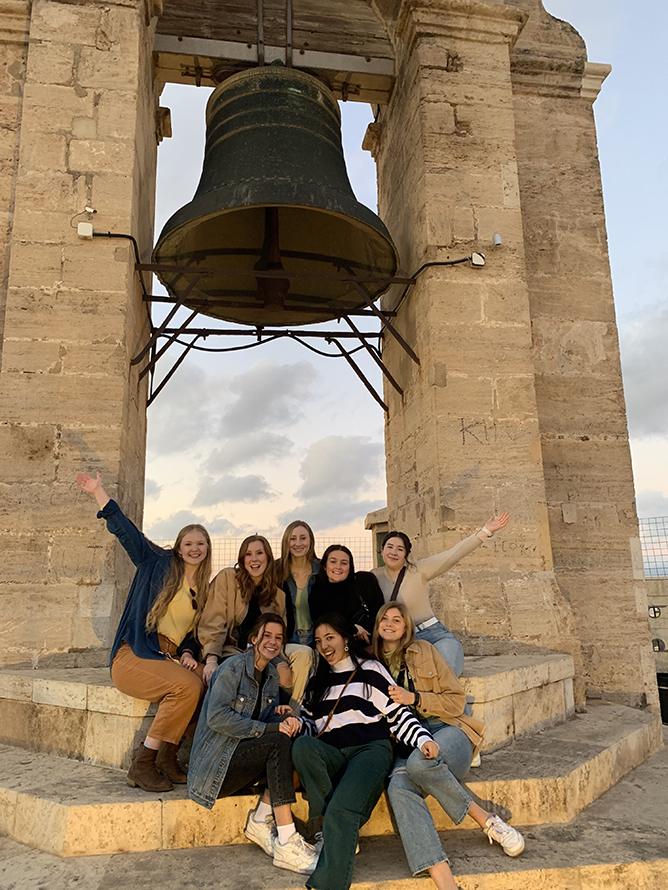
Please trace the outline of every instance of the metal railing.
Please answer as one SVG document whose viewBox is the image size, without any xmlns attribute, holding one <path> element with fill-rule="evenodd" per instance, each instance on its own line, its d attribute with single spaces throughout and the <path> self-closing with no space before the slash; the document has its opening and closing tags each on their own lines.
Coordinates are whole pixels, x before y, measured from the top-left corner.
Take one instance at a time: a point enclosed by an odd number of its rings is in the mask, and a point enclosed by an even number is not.
<svg viewBox="0 0 668 890">
<path fill-rule="evenodd" d="M 642 550 L 645 578 L 659 578 L 668 577 L 668 517 L 656 517 L 639 520 L 640 537 Z"/>
</svg>

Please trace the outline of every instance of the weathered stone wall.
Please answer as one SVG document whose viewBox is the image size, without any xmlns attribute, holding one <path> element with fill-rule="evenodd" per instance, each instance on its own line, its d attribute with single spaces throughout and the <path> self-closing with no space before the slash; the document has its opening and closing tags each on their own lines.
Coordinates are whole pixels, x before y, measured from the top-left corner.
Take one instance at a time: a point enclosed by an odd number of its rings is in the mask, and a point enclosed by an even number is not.
<svg viewBox="0 0 668 890">
<path fill-rule="evenodd" d="M 649 621 L 651 637 L 663 640 L 666 646 L 666 650 L 653 652 L 656 672 L 668 673 L 668 578 L 648 578 L 645 583 L 647 592 L 647 605 L 652 606 L 659 606 L 662 614 L 657 618 L 650 618 Z"/>
<path fill-rule="evenodd" d="M 649 633 L 631 463 L 610 270 L 596 136 L 592 104 L 610 67 L 588 63 L 584 43 L 571 26 L 548 15 L 538 0 L 527 0 L 522 5 L 532 13 L 513 51 L 512 62 L 517 154 L 536 376 L 535 381 L 554 568 L 559 585 L 578 617 L 588 693 L 640 705 L 657 697 Z M 632 548 L 638 563 L 634 574 Z"/>
<path fill-rule="evenodd" d="M 417 349 L 421 362 L 418 368 L 389 336 L 384 337 L 384 356 L 405 391 L 404 401 L 387 385 L 385 391 L 390 410 L 386 428 L 389 526 L 405 529 L 415 540 L 417 556 L 441 551 L 480 526 L 493 513 L 510 510 L 514 522 L 490 550 L 479 550 L 448 576 L 431 584 L 444 621 L 462 635 L 468 651 L 475 650 L 476 639 L 490 637 L 519 640 L 571 653 L 580 667 L 578 625 L 553 573 L 537 409 L 517 165 L 509 50 L 526 18 L 519 12 L 492 3 L 463 3 L 456 0 L 418 0 L 404 4 L 394 34 L 397 51 L 397 85 L 392 101 L 368 134 L 378 162 L 380 210 L 396 241 L 407 272 L 412 273 L 424 262 L 457 259 L 482 248 L 489 256 L 484 270 L 462 265 L 427 269 L 400 308 L 396 326 Z M 503 232 L 504 247 L 492 251 L 493 233 Z M 580 668 L 575 700 L 585 698 Z"/>
<path fill-rule="evenodd" d="M 4 618 L 0 632 L 0 664 L 16 663 L 53 654 L 106 647 L 117 604 L 126 595 L 131 568 L 95 515 L 94 501 L 74 488 L 74 475 L 81 469 L 100 471 L 131 516 L 140 520 L 143 503 L 146 387 L 128 361 L 147 336 L 147 308 L 141 300 L 130 241 L 110 239 L 79 240 L 75 227 L 86 204 L 96 207 L 95 229 L 134 234 L 145 252 L 151 249 L 156 154 L 154 89 L 151 64 L 152 36 L 143 2 L 128 0 L 80 3 L 34 0 L 28 26 L 30 42 L 22 88 L 22 109 L 17 144 L 13 228 L 4 293 L 4 345 L 0 378 L 0 451 L 2 458 L 0 525 L 0 593 Z"/>
</svg>

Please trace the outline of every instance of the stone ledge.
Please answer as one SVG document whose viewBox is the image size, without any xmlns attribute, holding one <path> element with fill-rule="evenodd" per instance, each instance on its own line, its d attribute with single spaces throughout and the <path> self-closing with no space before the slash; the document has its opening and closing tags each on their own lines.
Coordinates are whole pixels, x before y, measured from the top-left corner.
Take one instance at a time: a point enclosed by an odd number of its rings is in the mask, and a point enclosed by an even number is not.
<svg viewBox="0 0 668 890">
<path fill-rule="evenodd" d="M 0 748 L 0 832 L 20 842 L 63 857 L 111 854 L 132 851 L 167 850 L 246 843 L 241 829 L 254 798 L 239 796 L 220 800 L 210 813 L 189 800 L 182 786 L 165 795 L 149 795 L 126 785 L 124 775 L 119 771 L 4 746 Z M 593 706 L 589 713 L 529 739 L 518 740 L 506 749 L 484 758 L 482 768 L 469 775 L 469 789 L 481 798 L 512 809 L 514 824 L 566 823 L 662 745 L 661 724 L 656 716 L 620 706 L 602 704 Z M 386 801 L 382 798 L 361 834 L 366 837 L 394 833 Z M 438 828 L 443 831 L 455 827 L 435 803 L 429 801 Z M 306 816 L 306 804 L 300 796 L 294 810 L 302 818 Z M 470 828 L 472 823 L 466 819 L 461 828 Z"/>
</svg>

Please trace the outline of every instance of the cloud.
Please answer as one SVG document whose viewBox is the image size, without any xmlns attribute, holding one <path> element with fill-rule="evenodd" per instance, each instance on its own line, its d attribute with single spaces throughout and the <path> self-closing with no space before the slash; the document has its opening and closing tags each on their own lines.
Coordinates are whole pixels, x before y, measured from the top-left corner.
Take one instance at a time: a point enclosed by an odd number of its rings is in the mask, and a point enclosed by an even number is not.
<svg viewBox="0 0 668 890">
<path fill-rule="evenodd" d="M 668 309 L 655 307 L 620 331 L 620 337 L 629 428 L 632 436 L 640 438 L 668 434 L 668 351 L 665 346 L 668 339 Z"/>
<path fill-rule="evenodd" d="M 385 506 L 385 502 L 381 500 L 365 500 L 357 502 L 350 499 L 337 499 L 329 497 L 322 497 L 310 501 L 279 515 L 278 520 L 281 533 L 285 526 L 295 519 L 302 519 L 308 522 L 317 534 L 364 518 L 366 514 Z"/>
<path fill-rule="evenodd" d="M 306 360 L 293 364 L 280 364 L 273 360 L 259 361 L 247 371 L 233 377 L 229 384 L 229 390 L 237 396 L 236 400 L 224 410 L 221 420 L 221 432 L 227 438 L 234 438 L 258 431 L 292 424 L 301 417 L 303 404 L 311 398 L 311 387 L 317 377 L 316 369 Z"/>
<path fill-rule="evenodd" d="M 380 475 L 383 445 L 361 436 L 330 436 L 319 440 L 310 447 L 300 469 L 300 475 L 304 481 L 297 494 L 306 500 L 317 499 L 328 493 L 357 493 L 363 488 L 376 481 Z"/>
<path fill-rule="evenodd" d="M 287 456 L 292 451 L 293 443 L 288 437 L 265 431 L 259 431 L 242 437 L 226 440 L 222 447 L 215 449 L 210 455 L 205 464 L 205 469 L 215 474 L 224 470 L 232 470 L 262 460 L 275 462 Z"/>
<path fill-rule="evenodd" d="M 264 477 L 256 475 L 249 475 L 237 477 L 230 475 L 225 475 L 217 479 L 208 477 L 203 480 L 193 502 L 193 506 L 210 506 L 222 503 L 251 503 L 276 497 L 275 493 L 270 489 Z"/>
<path fill-rule="evenodd" d="M 148 499 L 157 499 L 159 496 L 163 486 L 159 484 L 154 480 L 150 478 L 145 478 L 145 497 Z"/>
<path fill-rule="evenodd" d="M 248 526 L 236 526 L 223 517 L 218 517 L 210 521 L 201 515 L 187 510 L 181 510 L 165 518 L 158 518 L 144 533 L 153 540 L 162 541 L 174 541 L 178 533 L 184 526 L 196 523 L 203 525 L 212 535 L 231 537 L 244 537 L 249 533 Z"/>
<path fill-rule="evenodd" d="M 636 497 L 638 516 L 641 518 L 668 517 L 668 497 L 663 492 L 654 490 L 644 490 L 638 492 Z"/>
<path fill-rule="evenodd" d="M 150 408 L 148 414 L 148 437 L 147 446 L 149 451 L 160 456 L 185 451 L 198 444 L 205 437 L 210 426 L 210 413 L 208 409 L 210 383 L 204 371 L 196 365 L 184 363 L 175 374 Z"/>
</svg>

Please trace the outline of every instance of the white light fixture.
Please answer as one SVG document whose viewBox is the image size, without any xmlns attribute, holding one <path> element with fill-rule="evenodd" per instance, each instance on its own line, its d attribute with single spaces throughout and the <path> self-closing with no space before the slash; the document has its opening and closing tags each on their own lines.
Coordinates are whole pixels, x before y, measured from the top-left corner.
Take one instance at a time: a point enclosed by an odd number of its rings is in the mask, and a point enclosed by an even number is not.
<svg viewBox="0 0 668 890">
<path fill-rule="evenodd" d="M 501 246 L 503 243 L 501 235 L 499 233 L 495 233 L 493 236 L 493 245 L 496 246 Z"/>
</svg>

